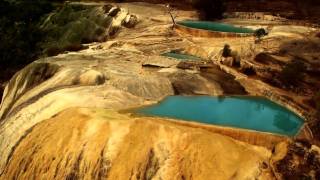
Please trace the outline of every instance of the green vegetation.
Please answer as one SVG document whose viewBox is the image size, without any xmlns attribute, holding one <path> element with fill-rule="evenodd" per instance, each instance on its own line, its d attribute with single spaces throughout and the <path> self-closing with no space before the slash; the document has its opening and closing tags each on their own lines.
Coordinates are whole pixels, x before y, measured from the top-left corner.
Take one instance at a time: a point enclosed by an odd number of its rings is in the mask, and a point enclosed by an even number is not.
<svg viewBox="0 0 320 180">
<path fill-rule="evenodd" d="M 264 28 L 260 28 L 256 30 L 255 29 L 254 35 L 258 40 L 259 41 L 260 41 L 262 37 L 268 35 L 268 34 Z"/>
<path fill-rule="evenodd" d="M 113 29 L 108 29 L 112 21 L 112 15 L 115 16 L 120 9 L 112 11 L 108 17 L 106 14 L 113 6 L 104 7 L 100 7 L 88 5 L 80 5 L 65 3 L 54 7 L 51 2 L 43 0 L 20 0 L 15 2 L 0 1 L 0 70 L 10 70 L 11 73 L 4 73 L 9 77 L 4 77 L 0 76 L 0 79 L 8 79 L 15 72 L 13 69 L 17 70 L 23 67 L 42 55 L 47 56 L 55 55 L 64 51 L 70 51 L 79 50 L 83 48 L 82 44 L 97 41 L 104 41 L 110 33 L 117 31 Z"/>
<path fill-rule="evenodd" d="M 5 82 L 9 80 L 15 72 L 31 62 L 38 57 L 41 53 L 41 48 L 39 43 L 45 39 L 45 33 L 39 28 L 39 23 L 44 15 L 52 11 L 53 7 L 49 1 L 43 0 L 24 0 L 8 1 L 0 0 L 0 70 L 0 99 L 1 101 L 2 93 L 4 88 Z"/>
<path fill-rule="evenodd" d="M 0 70 L 6 70 L 11 67 L 23 66 L 27 64 L 33 60 L 41 53 L 41 49 L 39 47 L 39 42 L 44 39 L 44 32 L 40 29 L 38 25 L 43 15 L 50 12 L 53 8 L 51 4 L 47 1 L 43 0 L 20 0 L 15 2 L 0 1 L 0 66 Z"/>
<path fill-rule="evenodd" d="M 41 43 L 41 46 L 44 50 L 44 54 L 51 56 L 51 55 L 55 55 L 66 50 L 69 51 L 78 50 L 83 48 L 83 43 L 88 43 L 96 41 L 104 41 L 109 36 L 106 30 L 110 24 L 113 19 L 109 16 L 105 16 L 104 13 L 105 13 L 103 9 L 95 6 L 73 5 L 65 4 L 52 15 L 47 18 L 44 22 L 42 26 L 47 35 L 45 42 Z"/>
<path fill-rule="evenodd" d="M 299 82 L 303 80 L 304 78 L 304 73 L 306 69 L 306 67 L 304 63 L 300 60 L 298 60 L 296 59 L 287 64 L 280 73 L 280 75 L 279 77 L 282 83 L 284 83 L 285 86 L 297 86 Z"/>
<path fill-rule="evenodd" d="M 50 56 L 55 55 L 64 51 L 75 51 L 85 47 L 81 44 L 97 41 L 104 41 L 111 34 L 117 32 L 117 28 L 109 28 L 111 24 L 113 16 L 116 16 L 120 9 L 115 7 L 109 14 L 109 10 L 114 6 L 109 5 L 104 7 L 88 5 L 78 5 L 67 3 L 56 3 L 53 5 L 52 1 L 40 0 L 28 0 L 6 1 L 0 0 L 0 72 L 0 90 L 2 93 L 3 86 L 13 75 L 14 73 L 41 56 Z M 132 27 L 132 24 L 127 25 Z"/>
<path fill-rule="evenodd" d="M 232 51 L 230 47 L 230 45 L 226 44 L 225 44 L 223 49 L 222 52 L 222 56 L 225 57 L 231 57 L 231 53 Z"/>
</svg>

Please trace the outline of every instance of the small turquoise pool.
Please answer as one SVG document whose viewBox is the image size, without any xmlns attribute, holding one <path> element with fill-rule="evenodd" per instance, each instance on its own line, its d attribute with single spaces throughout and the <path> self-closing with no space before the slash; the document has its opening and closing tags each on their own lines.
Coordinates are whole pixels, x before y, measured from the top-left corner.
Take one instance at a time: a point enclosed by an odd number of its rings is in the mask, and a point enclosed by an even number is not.
<svg viewBox="0 0 320 180">
<path fill-rule="evenodd" d="M 182 54 L 174 52 L 169 52 L 161 54 L 163 56 L 170 57 L 180 60 L 201 60 L 201 58 L 195 56 L 184 54 Z"/>
<path fill-rule="evenodd" d="M 287 109 L 275 103 L 264 98 L 252 97 L 222 97 L 200 96 L 169 96 L 158 104 L 153 105 L 141 108 L 136 111 L 139 114 L 155 116 L 165 117 L 210 124 L 226 126 L 273 133 L 291 136 L 296 135 L 303 124 L 303 119 Z"/>
<path fill-rule="evenodd" d="M 177 24 L 193 28 L 200 29 L 208 30 L 213 31 L 224 32 L 243 33 L 254 33 L 254 30 L 248 28 L 244 28 L 231 25 L 222 23 L 213 22 L 203 21 L 198 21 L 187 20 L 179 22 Z"/>
</svg>

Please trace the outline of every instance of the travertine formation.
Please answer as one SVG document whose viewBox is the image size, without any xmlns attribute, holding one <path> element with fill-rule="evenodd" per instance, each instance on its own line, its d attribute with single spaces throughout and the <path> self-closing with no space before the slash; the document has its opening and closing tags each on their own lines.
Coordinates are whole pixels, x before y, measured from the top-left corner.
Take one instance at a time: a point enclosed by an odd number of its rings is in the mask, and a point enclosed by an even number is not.
<svg viewBox="0 0 320 180">
<path fill-rule="evenodd" d="M 218 39 L 195 38 L 179 34 L 172 30 L 172 23 L 164 6 L 139 3 L 131 4 L 121 4 L 122 8 L 127 9 L 136 16 L 130 17 L 135 20 L 139 19 L 139 23 L 132 29 L 121 27 L 117 35 L 105 42 L 88 44 L 88 49 L 76 52 L 68 52 L 52 57 L 40 59 L 18 72 L 10 81 L 5 90 L 0 109 L 0 179 L 129 179 L 272 179 L 269 166 L 270 152 L 267 148 L 251 145 L 207 130 L 195 124 L 189 126 L 158 118 L 137 117 L 119 113 L 117 111 L 157 102 L 168 95 L 202 95 L 246 94 L 261 95 L 272 88 L 257 80 L 253 80 L 227 67 L 208 63 L 210 58 L 215 60 L 226 41 L 243 56 L 250 56 L 249 50 L 240 51 L 245 47 L 252 47 L 252 38 L 245 38 L 240 41 L 226 38 Z M 204 61 L 182 62 L 173 58 L 161 56 L 162 53 L 177 49 L 204 58 Z M 195 12 L 177 11 L 178 19 L 195 18 Z M 235 75 L 228 75 L 225 71 Z M 231 137 L 242 135 L 238 134 Z"/>
<path fill-rule="evenodd" d="M 224 90 L 219 81 L 219 77 L 227 79 L 229 84 L 238 88 L 240 93 L 244 93 L 243 89 L 240 84 L 235 81 L 233 76 L 227 75 L 215 67 L 210 67 L 221 73 L 213 78 L 207 78 L 196 70 L 176 68 L 180 61 L 170 58 L 166 58 L 158 55 L 162 52 L 177 48 L 183 48 L 191 43 L 174 34 L 170 34 L 168 22 L 156 23 L 147 18 L 134 29 L 121 29 L 118 37 L 107 42 L 90 45 L 89 49 L 78 52 L 63 54 L 53 57 L 41 59 L 31 64 L 22 70 L 13 77 L 6 88 L 0 110 L 1 123 L 0 128 L 0 173 L 4 171 L 12 160 L 13 154 L 24 137 L 38 124 L 64 110 L 73 107 L 101 108 L 114 109 L 124 109 L 138 106 L 158 101 L 168 95 L 181 94 L 198 94 L 219 95 L 224 94 Z M 161 15 L 162 9 L 156 7 L 154 13 Z M 141 8 L 144 6 L 134 5 L 131 9 Z M 183 77 L 186 81 L 183 84 L 179 77 Z M 40 167 L 45 162 L 37 161 Z M 142 21 L 145 17 L 138 16 Z M 66 118 L 67 123 L 72 123 Z M 148 155 L 142 152 L 142 156 Z M 31 175 L 33 170 L 29 168 Z M 187 89 L 183 87 L 193 87 Z M 40 141 L 35 141 L 41 145 Z M 179 84 L 181 86 L 173 86 Z M 147 6 L 145 8 L 152 8 Z"/>
<path fill-rule="evenodd" d="M 206 179 L 211 177 L 221 179 L 245 179 L 268 178 L 270 171 L 268 164 L 270 152 L 264 148 L 241 143 L 224 136 L 196 128 L 190 128 L 185 126 L 175 125 L 168 122 L 153 118 L 134 118 L 119 114 L 109 110 L 101 109 L 72 108 L 64 111 L 55 116 L 36 125 L 26 133 L 12 152 L 0 179 L 107 179 Z"/>
</svg>

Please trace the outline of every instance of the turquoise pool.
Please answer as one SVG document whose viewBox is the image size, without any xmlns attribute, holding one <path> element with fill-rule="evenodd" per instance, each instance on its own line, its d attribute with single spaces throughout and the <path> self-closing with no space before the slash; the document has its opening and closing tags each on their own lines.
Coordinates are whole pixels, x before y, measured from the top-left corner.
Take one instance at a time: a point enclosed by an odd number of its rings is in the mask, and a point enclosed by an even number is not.
<svg viewBox="0 0 320 180">
<path fill-rule="evenodd" d="M 213 31 L 224 32 L 243 33 L 254 33 L 254 30 L 247 28 L 238 27 L 231 25 L 222 23 L 203 21 L 198 21 L 187 20 L 179 22 L 177 24 L 193 28 L 208 30 Z"/>
<path fill-rule="evenodd" d="M 296 135 L 303 124 L 303 119 L 287 109 L 275 103 L 264 98 L 252 97 L 222 97 L 200 96 L 169 96 L 158 104 L 153 105 L 141 108 L 136 111 L 139 114 L 172 118 L 203 123 L 218 125 L 248 129 L 285 135 L 290 136 Z"/>
<path fill-rule="evenodd" d="M 161 54 L 163 56 L 171 57 L 179 60 L 201 60 L 201 58 L 195 56 L 184 54 L 182 54 L 174 52 L 170 52 Z"/>
</svg>

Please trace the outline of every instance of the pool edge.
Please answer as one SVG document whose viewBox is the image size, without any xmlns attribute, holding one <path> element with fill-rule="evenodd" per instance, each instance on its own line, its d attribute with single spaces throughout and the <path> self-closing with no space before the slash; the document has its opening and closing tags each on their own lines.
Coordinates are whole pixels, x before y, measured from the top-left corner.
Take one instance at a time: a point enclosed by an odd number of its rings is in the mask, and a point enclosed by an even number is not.
<svg viewBox="0 0 320 180">
<path fill-rule="evenodd" d="M 151 121 L 152 120 L 165 121 L 173 124 L 185 126 L 192 128 L 198 128 L 214 133 L 220 134 L 229 137 L 233 139 L 253 145 L 266 147 L 267 148 L 271 150 L 275 145 L 279 143 L 284 141 L 288 141 L 294 137 L 278 134 L 266 132 L 262 132 L 248 129 L 244 129 L 232 127 L 221 126 L 217 125 L 200 123 L 191 121 L 187 121 L 169 118 L 164 118 L 153 116 L 139 116 L 138 114 L 138 117 L 149 117 Z"/>
<path fill-rule="evenodd" d="M 310 138 L 310 133 L 306 127 L 307 121 L 306 117 L 302 114 L 289 108 L 282 103 L 266 96 L 258 95 L 220 95 L 223 97 L 248 97 L 261 98 L 266 99 L 273 102 L 291 111 L 296 115 L 300 117 L 303 121 L 301 126 L 295 135 L 291 136 L 287 135 L 274 133 L 270 132 L 259 131 L 250 129 L 243 129 L 241 128 L 224 126 L 211 124 L 207 124 L 194 121 L 188 121 L 179 119 L 175 119 L 167 117 L 161 117 L 136 113 L 133 112 L 138 109 L 145 107 L 152 106 L 159 103 L 164 100 L 170 96 L 166 96 L 162 98 L 158 101 L 152 103 L 121 110 L 118 111 L 121 113 L 130 114 L 130 116 L 137 117 L 149 117 L 150 119 L 154 119 L 171 122 L 171 123 L 183 125 L 195 128 L 199 128 L 207 130 L 213 133 L 221 134 L 232 138 L 242 142 L 248 143 L 253 145 L 262 146 L 271 149 L 278 143 L 284 141 L 288 141 L 293 139 L 306 138 Z M 207 96 L 206 94 L 202 96 Z M 172 96 L 176 95 L 171 95 Z"/>
<path fill-rule="evenodd" d="M 179 32 L 186 33 L 184 34 L 189 34 L 196 37 L 209 37 L 207 38 L 214 37 L 254 37 L 254 34 L 252 33 L 244 33 L 226 32 L 214 31 L 210 30 L 200 29 L 189 27 L 182 25 L 178 24 L 174 24 L 174 29 Z"/>
</svg>

